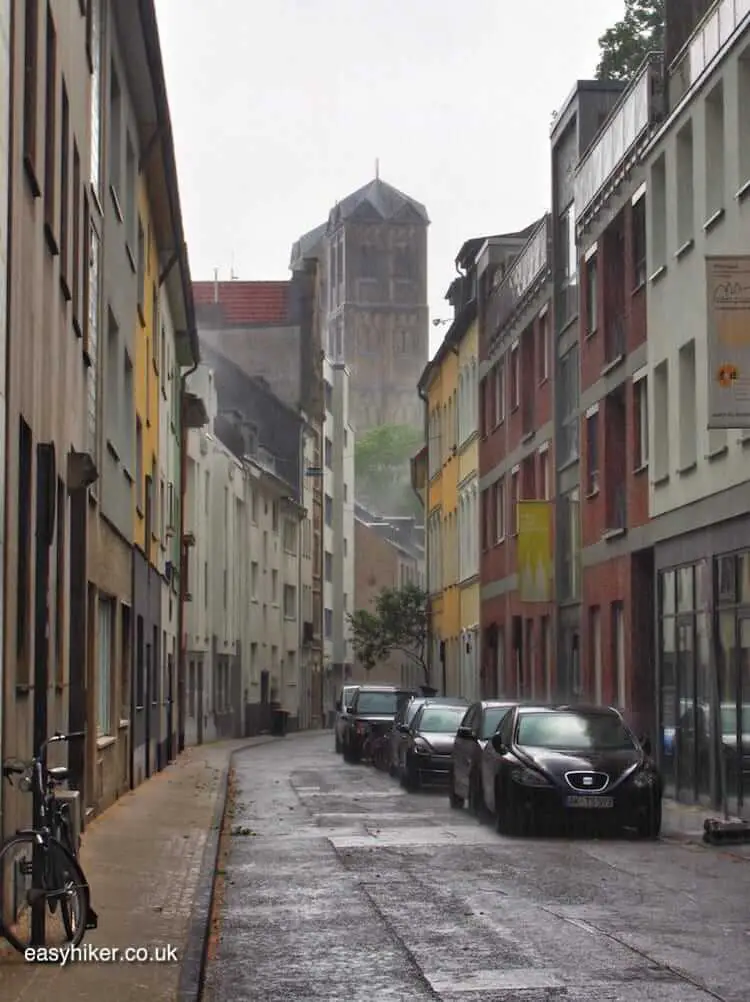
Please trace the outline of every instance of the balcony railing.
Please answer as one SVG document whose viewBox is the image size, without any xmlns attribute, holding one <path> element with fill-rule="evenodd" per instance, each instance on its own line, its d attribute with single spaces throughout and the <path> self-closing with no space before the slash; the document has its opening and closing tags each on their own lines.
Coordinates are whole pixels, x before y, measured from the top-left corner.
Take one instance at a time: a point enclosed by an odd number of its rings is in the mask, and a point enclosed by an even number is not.
<svg viewBox="0 0 750 1002">
<path fill-rule="evenodd" d="M 504 276 L 499 277 L 490 294 L 487 305 L 486 322 L 487 335 L 491 339 L 502 329 L 529 291 L 548 268 L 549 219 L 547 215 L 536 230 Z"/>
<path fill-rule="evenodd" d="M 609 364 L 626 355 L 626 330 L 625 319 L 623 315 L 618 315 L 611 319 L 607 319 L 605 325 L 605 363 Z"/>
<path fill-rule="evenodd" d="M 674 94 L 674 100 L 680 100 L 694 87 L 703 73 L 726 47 L 750 16 L 750 0 L 717 0 L 716 4 L 701 22 L 680 55 L 670 69 L 673 79 L 679 78 L 680 84 L 679 91 Z"/>
<path fill-rule="evenodd" d="M 648 56 L 637 75 L 626 89 L 604 125 L 577 167 L 574 184 L 576 219 L 581 220 L 625 160 L 629 157 L 652 124 L 660 119 L 663 113 L 662 86 L 662 54 L 655 53 Z"/>
</svg>

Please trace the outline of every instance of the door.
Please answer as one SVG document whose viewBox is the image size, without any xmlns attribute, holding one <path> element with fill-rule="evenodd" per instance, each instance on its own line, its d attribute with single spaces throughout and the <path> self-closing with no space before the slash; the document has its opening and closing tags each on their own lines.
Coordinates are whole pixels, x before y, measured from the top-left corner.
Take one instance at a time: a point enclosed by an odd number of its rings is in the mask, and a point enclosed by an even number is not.
<svg viewBox="0 0 750 1002">
<path fill-rule="evenodd" d="M 695 698 L 695 674 L 694 621 L 692 617 L 677 620 L 677 670 L 676 674 L 677 690 L 677 719 L 675 733 L 675 759 L 677 798 L 689 801 L 695 800 L 697 792 L 696 788 L 697 774 L 696 749 L 697 708 Z"/>
<path fill-rule="evenodd" d="M 173 711 L 174 696 L 173 659 L 173 655 L 170 653 L 167 658 L 167 749 L 166 754 L 167 762 L 172 761 L 174 757 L 174 749 L 173 730 L 174 726 Z"/>
<path fill-rule="evenodd" d="M 196 686 L 197 690 L 196 709 L 197 733 L 197 744 L 202 745 L 204 738 L 204 666 L 202 657 L 197 663 L 197 682 Z"/>
<path fill-rule="evenodd" d="M 144 707 L 144 718 L 145 736 L 144 740 L 145 746 L 145 775 L 147 779 L 151 774 L 151 706 L 153 697 L 152 686 L 152 661 L 153 655 L 151 643 L 146 643 L 146 687 Z"/>
</svg>

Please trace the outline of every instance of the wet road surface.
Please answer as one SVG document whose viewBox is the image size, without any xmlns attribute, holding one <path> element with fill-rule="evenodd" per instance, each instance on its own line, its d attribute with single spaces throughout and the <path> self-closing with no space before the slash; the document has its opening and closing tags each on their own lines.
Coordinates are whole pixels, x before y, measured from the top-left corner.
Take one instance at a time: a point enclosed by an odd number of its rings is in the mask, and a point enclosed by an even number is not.
<svg viewBox="0 0 750 1002">
<path fill-rule="evenodd" d="M 712 849 L 667 841 L 506 838 L 464 812 L 451 810 L 444 792 L 405 794 L 396 781 L 363 765 L 346 765 L 334 752 L 331 732 L 249 750 L 235 757 L 237 798 L 233 824 L 245 832 L 231 837 L 218 954 L 207 970 L 206 1002 L 319 1002 L 390 1000 L 460 1002 L 740 1002 L 750 1001 L 750 863 Z"/>
</svg>

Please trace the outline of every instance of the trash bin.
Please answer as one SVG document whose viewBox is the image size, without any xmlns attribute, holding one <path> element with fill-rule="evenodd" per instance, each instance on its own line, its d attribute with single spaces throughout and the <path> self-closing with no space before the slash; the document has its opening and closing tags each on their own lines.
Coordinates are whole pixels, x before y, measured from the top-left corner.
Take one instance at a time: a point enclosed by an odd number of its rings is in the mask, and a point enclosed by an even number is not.
<svg viewBox="0 0 750 1002">
<path fill-rule="evenodd" d="M 274 736 L 285 736 L 287 731 L 287 723 L 288 713 L 282 709 L 280 705 L 274 705 L 271 710 L 272 718 L 272 724 L 271 731 Z"/>
</svg>

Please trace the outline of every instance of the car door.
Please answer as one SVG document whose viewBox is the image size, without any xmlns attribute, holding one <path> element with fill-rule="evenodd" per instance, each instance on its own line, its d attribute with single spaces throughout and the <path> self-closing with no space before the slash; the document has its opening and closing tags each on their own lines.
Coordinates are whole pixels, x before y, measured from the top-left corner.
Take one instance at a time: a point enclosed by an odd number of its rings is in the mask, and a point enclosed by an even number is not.
<svg viewBox="0 0 750 1002">
<path fill-rule="evenodd" d="M 457 795 L 464 797 L 469 797 L 469 775 L 475 741 L 468 735 L 475 732 L 481 704 L 473 704 L 468 708 L 459 728 L 466 733 L 457 735 L 454 746 L 453 760 L 454 764 L 454 788 Z"/>
<path fill-rule="evenodd" d="M 484 802 L 488 810 L 492 813 L 496 813 L 497 807 L 495 800 L 496 779 L 500 776 L 502 783 L 501 770 L 503 757 L 498 754 L 494 746 L 491 738 L 483 750 L 481 760 L 481 774 Z M 505 716 L 497 732 L 500 736 L 503 744 L 510 746 L 515 718 L 515 713 L 511 710 Z"/>
</svg>

